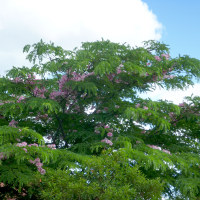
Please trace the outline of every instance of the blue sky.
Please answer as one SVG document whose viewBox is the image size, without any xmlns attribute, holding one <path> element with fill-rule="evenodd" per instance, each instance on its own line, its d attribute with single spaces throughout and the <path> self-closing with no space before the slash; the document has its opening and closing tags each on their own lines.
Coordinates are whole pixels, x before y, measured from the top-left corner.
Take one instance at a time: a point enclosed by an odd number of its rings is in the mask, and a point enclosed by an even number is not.
<svg viewBox="0 0 200 200">
<path fill-rule="evenodd" d="M 161 40 L 165 43 L 170 45 L 171 53 L 174 58 L 180 54 L 183 55 L 187 54 L 200 60 L 200 0 L 144 0 L 148 5 L 149 9 L 157 16 L 157 18 L 162 24 L 164 28 L 162 32 L 162 36 Z"/>
<path fill-rule="evenodd" d="M 176 57 L 180 54 L 181 55 L 188 55 L 195 58 L 200 59 L 200 0 L 166 0 L 168 1 L 160 0 L 144 0 L 145 3 L 147 3 L 148 7 L 156 16 L 158 20 L 163 26 L 162 32 L 162 36 L 160 40 L 161 41 L 169 45 L 171 54 L 172 57 Z M 190 96 L 191 94 L 195 95 L 200 96 L 200 83 L 195 83 L 194 87 L 190 87 L 184 91 L 178 90 L 172 91 L 168 91 L 161 89 L 157 89 L 152 93 L 140 95 L 144 98 L 149 97 L 153 99 L 153 100 L 164 99 L 171 101 L 177 104 L 183 101 L 185 96 Z"/>
</svg>

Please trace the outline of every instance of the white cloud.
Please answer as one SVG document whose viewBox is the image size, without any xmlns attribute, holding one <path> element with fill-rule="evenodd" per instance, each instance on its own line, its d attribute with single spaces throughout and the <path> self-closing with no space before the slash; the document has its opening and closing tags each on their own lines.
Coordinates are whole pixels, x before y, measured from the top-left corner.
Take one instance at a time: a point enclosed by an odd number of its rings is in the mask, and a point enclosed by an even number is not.
<svg viewBox="0 0 200 200">
<path fill-rule="evenodd" d="M 72 0 L 31 0 L 6 0 L 10 2 L 9 8 L 11 13 L 16 14 L 18 20 L 23 24 L 29 27 L 29 29 L 41 36 L 47 38 L 45 39 L 57 40 L 61 37 L 72 37 L 76 38 L 81 42 L 85 40 L 98 39 L 102 37 L 120 42 L 127 42 L 133 45 L 137 44 L 144 40 L 153 39 L 161 39 L 161 31 L 162 25 L 157 20 L 155 15 L 149 10 L 147 5 L 140 0 Z"/>
<path fill-rule="evenodd" d="M 41 38 L 48 42 L 50 40 L 67 49 L 71 49 L 82 44 L 80 42 L 100 40 L 101 38 L 108 39 L 114 42 L 127 43 L 131 45 L 140 45 L 142 41 L 152 39 L 160 40 L 162 32 L 162 25 L 158 21 L 155 14 L 152 13 L 148 8 L 147 4 L 139 0 L 72 0 L 6 0 L 1 3 L 0 12 L 0 50 L 1 54 L 9 55 L 9 59 L 4 59 L 0 61 L 1 74 L 3 70 L 10 68 L 13 65 L 18 65 L 20 66 L 24 64 L 24 56 L 18 56 L 22 51 L 23 46 L 28 43 L 32 44 L 39 41 Z"/>
<path fill-rule="evenodd" d="M 143 98 L 148 98 L 148 97 L 152 99 L 153 100 L 159 100 L 159 99 L 171 101 L 176 104 L 182 103 L 184 98 L 184 97 L 193 95 L 194 96 L 200 96 L 200 83 L 196 83 L 194 86 L 190 86 L 188 89 L 184 90 L 172 90 L 168 91 L 164 89 L 156 88 L 155 91 L 141 94 L 140 96 Z"/>
</svg>

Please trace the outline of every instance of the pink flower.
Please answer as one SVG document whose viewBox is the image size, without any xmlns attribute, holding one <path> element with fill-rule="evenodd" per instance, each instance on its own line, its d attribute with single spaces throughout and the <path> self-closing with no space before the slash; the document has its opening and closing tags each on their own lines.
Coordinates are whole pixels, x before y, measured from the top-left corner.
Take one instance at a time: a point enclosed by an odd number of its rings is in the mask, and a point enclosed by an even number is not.
<svg viewBox="0 0 200 200">
<path fill-rule="evenodd" d="M 136 108 L 140 107 L 140 104 L 139 103 L 135 105 Z"/>
<path fill-rule="evenodd" d="M 163 60 L 158 56 L 153 57 L 158 61 L 159 61 Z"/>
<path fill-rule="evenodd" d="M 143 107 L 144 110 L 148 110 L 148 107 L 146 106 Z"/>
<path fill-rule="evenodd" d="M 26 142 L 21 142 L 23 143 L 18 143 L 15 145 L 19 147 L 23 147 L 27 146 L 27 143 Z"/>
<path fill-rule="evenodd" d="M 149 63 L 146 63 L 147 66 L 151 66 L 151 63 L 147 62 Z"/>
<path fill-rule="evenodd" d="M 16 83 L 23 82 L 23 81 L 20 77 L 16 77 L 13 81 Z"/>
<path fill-rule="evenodd" d="M 67 93 L 60 91 L 53 91 L 52 93 L 51 91 L 49 98 L 52 99 L 57 99 L 55 98 L 60 97 L 64 98 L 66 94 Z"/>
<path fill-rule="evenodd" d="M 112 132 L 108 132 L 107 135 L 108 137 L 112 137 L 113 135 L 113 133 Z"/>
<path fill-rule="evenodd" d="M 35 160 L 35 164 L 36 163 L 40 162 L 40 158 L 36 158 Z"/>
<path fill-rule="evenodd" d="M 174 113 L 172 112 L 169 113 L 170 118 L 173 118 L 174 117 Z"/>
<path fill-rule="evenodd" d="M 42 168 L 43 164 L 44 163 L 41 163 L 39 158 L 36 158 L 34 161 L 30 160 L 28 161 L 31 163 L 36 165 L 34 166 L 36 166 L 38 170 L 42 175 L 46 173 L 46 170 Z"/>
<path fill-rule="evenodd" d="M 32 144 L 27 145 L 30 146 L 28 147 L 34 146 L 38 147 L 38 144 L 34 143 Z"/>
<path fill-rule="evenodd" d="M 46 170 L 41 167 L 38 167 L 38 170 L 43 176 L 46 172 Z"/>
<path fill-rule="evenodd" d="M 169 150 L 163 149 L 162 151 L 168 154 L 171 154 Z"/>
<path fill-rule="evenodd" d="M 116 84 L 117 83 L 121 83 L 121 80 L 117 79 L 115 79 Z"/>
<path fill-rule="evenodd" d="M 33 91 L 34 96 L 36 97 L 45 98 L 44 94 L 46 94 L 44 93 L 48 91 L 47 90 L 44 86 L 42 89 L 40 89 L 37 87 L 35 87 Z"/>
<path fill-rule="evenodd" d="M 35 164 L 35 163 L 33 160 L 29 160 L 29 161 L 31 164 Z"/>
<path fill-rule="evenodd" d="M 65 84 L 68 80 L 68 79 L 67 75 L 63 75 L 60 80 L 59 83 L 59 91 L 62 91 Z"/>
<path fill-rule="evenodd" d="M 104 127 L 105 129 L 110 128 L 109 125 L 105 125 Z"/>
<path fill-rule="evenodd" d="M 47 146 L 47 147 L 52 149 L 56 149 L 56 145 L 54 144 L 50 144 L 48 145 Z"/>
<path fill-rule="evenodd" d="M 154 145 L 146 145 L 149 147 L 154 149 L 161 150 L 161 147 Z"/>
<path fill-rule="evenodd" d="M 28 79 L 31 79 L 31 74 L 28 74 Z"/>
<path fill-rule="evenodd" d="M 180 102 L 179 107 L 184 107 L 185 105 L 184 101 L 183 103 L 181 103 Z"/>
<path fill-rule="evenodd" d="M 25 99 L 25 97 L 24 96 L 20 96 L 18 100 L 17 99 L 17 103 L 21 103 L 20 102 Z"/>
<path fill-rule="evenodd" d="M 112 74 L 108 74 L 107 76 L 110 81 L 112 81 L 114 79 L 115 75 L 114 73 L 110 73 Z"/>
<path fill-rule="evenodd" d="M 25 148 L 22 149 L 27 153 L 27 149 Z"/>
<path fill-rule="evenodd" d="M 113 144 L 109 139 L 105 138 L 104 138 L 104 139 L 100 141 L 107 144 L 109 144 L 111 147 Z"/>
<path fill-rule="evenodd" d="M 43 166 L 43 163 L 38 162 L 34 165 L 36 165 L 37 168 L 38 166 L 38 168 Z"/>
<path fill-rule="evenodd" d="M 136 141 L 136 144 L 140 144 L 142 142 L 140 141 Z"/>
<path fill-rule="evenodd" d="M 121 107 L 119 105 L 115 105 L 116 110 L 117 109 Z"/>
<path fill-rule="evenodd" d="M 172 79 L 176 77 L 177 76 L 171 75 L 164 75 L 163 78 L 166 79 Z"/>
<path fill-rule="evenodd" d="M 120 68 L 117 68 L 117 74 L 120 74 L 122 71 Z"/>
<path fill-rule="evenodd" d="M 161 56 L 166 58 L 166 60 L 169 60 L 170 57 L 169 54 L 162 54 Z"/>
<path fill-rule="evenodd" d="M 0 156 L 0 160 L 4 159 L 4 155 L 1 151 Z"/>
<path fill-rule="evenodd" d="M 18 122 L 14 120 L 12 120 L 9 124 L 9 126 L 14 127 L 16 128 L 16 124 L 18 124 Z"/>
</svg>

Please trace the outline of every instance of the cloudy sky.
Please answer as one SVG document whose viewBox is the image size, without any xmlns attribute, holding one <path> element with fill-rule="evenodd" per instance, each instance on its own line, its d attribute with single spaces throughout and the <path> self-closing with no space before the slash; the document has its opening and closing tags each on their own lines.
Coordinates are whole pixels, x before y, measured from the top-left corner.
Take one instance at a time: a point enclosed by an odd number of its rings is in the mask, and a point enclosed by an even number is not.
<svg viewBox="0 0 200 200">
<path fill-rule="evenodd" d="M 181 55 L 188 54 L 193 57 L 200 59 L 200 55 L 199 46 L 200 46 L 199 31 L 200 5 L 199 0 L 167 0 L 169 1 L 160 0 L 72 0 L 0 0 L 0 75 L 4 75 L 6 70 L 10 70 L 12 66 L 26 66 L 30 64 L 25 60 L 25 56 L 22 52 L 23 46 L 27 44 L 32 44 L 38 42 L 41 38 L 46 42 L 53 41 L 55 44 L 60 45 L 66 49 L 72 49 L 85 41 L 91 41 L 100 40 L 101 38 L 108 39 L 114 42 L 118 42 L 122 43 L 126 42 L 131 45 L 140 45 L 142 41 L 151 39 L 160 40 L 170 45 L 171 49 L 171 55 L 175 57 L 180 53 Z M 153 96 L 162 97 L 169 97 L 165 92 L 157 90 Z M 188 90 L 178 95 L 182 97 L 192 92 Z M 197 91 L 200 85 L 196 84 L 195 88 L 189 90 Z M 170 93 L 171 97 L 175 94 Z"/>
</svg>

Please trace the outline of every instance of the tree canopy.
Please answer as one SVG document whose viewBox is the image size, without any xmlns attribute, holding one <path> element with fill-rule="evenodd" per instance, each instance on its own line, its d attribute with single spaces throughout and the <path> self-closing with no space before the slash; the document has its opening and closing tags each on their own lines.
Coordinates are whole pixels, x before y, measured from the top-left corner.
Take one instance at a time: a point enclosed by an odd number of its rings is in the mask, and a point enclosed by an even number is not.
<svg viewBox="0 0 200 200">
<path fill-rule="evenodd" d="M 144 47 L 133 47 L 104 40 L 100 41 L 82 43 L 81 47 L 73 50 L 66 50 L 51 43 L 46 43 L 42 41 L 32 45 L 26 45 L 23 50 L 27 55 L 27 59 L 32 63 L 32 67 L 13 67 L 4 77 L 0 78 L 0 197 L 6 199 L 12 197 L 17 199 L 94 200 L 142 200 L 173 199 L 200 200 L 200 153 L 199 149 L 200 127 L 200 97 L 196 96 L 187 97 L 183 103 L 177 105 L 165 100 L 154 101 L 148 98 L 142 100 L 140 93 L 154 90 L 156 86 L 168 89 L 183 89 L 191 85 L 200 78 L 200 61 L 188 56 L 170 57 L 170 52 L 168 46 L 162 43 L 154 41 L 144 42 Z"/>
</svg>

